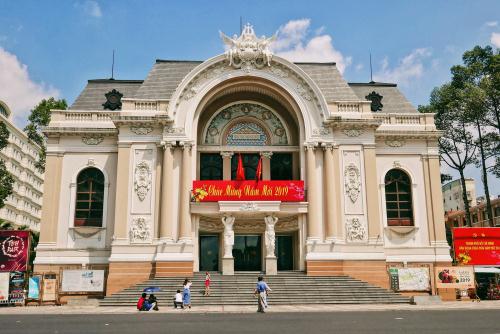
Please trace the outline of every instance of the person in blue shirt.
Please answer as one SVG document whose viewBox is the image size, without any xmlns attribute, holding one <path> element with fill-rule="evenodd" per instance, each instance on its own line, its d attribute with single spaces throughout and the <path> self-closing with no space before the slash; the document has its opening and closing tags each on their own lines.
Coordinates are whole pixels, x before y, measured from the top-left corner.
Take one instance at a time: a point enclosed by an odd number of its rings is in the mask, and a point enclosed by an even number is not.
<svg viewBox="0 0 500 334">
<path fill-rule="evenodd" d="M 254 295 L 256 295 L 258 299 L 258 308 L 257 312 L 264 313 L 265 313 L 265 309 L 267 306 L 267 295 L 271 290 L 267 284 L 264 280 L 262 276 L 258 276 L 258 281 L 256 287 L 254 291 Z"/>
</svg>

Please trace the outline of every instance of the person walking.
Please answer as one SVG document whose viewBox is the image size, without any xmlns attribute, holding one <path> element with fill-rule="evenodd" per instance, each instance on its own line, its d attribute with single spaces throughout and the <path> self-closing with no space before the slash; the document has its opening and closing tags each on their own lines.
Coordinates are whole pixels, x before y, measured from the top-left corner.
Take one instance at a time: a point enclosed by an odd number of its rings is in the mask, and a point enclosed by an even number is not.
<svg viewBox="0 0 500 334">
<path fill-rule="evenodd" d="M 258 276 L 258 281 L 256 287 L 254 291 L 254 295 L 256 295 L 258 299 L 258 308 L 257 312 L 261 313 L 265 313 L 265 309 L 267 306 L 267 295 L 269 291 L 272 291 L 264 280 L 262 276 Z"/>
<path fill-rule="evenodd" d="M 208 271 L 207 270 L 205 277 L 205 289 L 204 296 L 209 296 L 210 294 L 210 289 L 211 277 Z"/>
<path fill-rule="evenodd" d="M 188 307 L 190 309 L 191 307 L 190 297 L 191 298 L 190 288 L 192 284 L 192 282 L 187 278 L 186 278 L 183 285 L 183 303 L 184 307 Z"/>
</svg>

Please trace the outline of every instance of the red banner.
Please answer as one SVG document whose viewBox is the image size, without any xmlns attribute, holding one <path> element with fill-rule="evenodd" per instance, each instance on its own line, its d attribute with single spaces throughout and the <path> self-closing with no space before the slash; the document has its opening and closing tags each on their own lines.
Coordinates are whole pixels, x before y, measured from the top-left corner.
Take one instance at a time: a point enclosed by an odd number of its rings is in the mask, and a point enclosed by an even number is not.
<svg viewBox="0 0 500 334">
<path fill-rule="evenodd" d="M 463 265 L 492 265 L 496 266 L 500 265 L 500 228 L 454 228 L 453 231 L 455 256 L 457 261 L 458 262 Z"/>
<path fill-rule="evenodd" d="M 0 231 L 0 272 L 25 271 L 27 270 L 27 265 L 29 257 L 29 248 L 30 231 Z"/>
<path fill-rule="evenodd" d="M 226 180 L 222 181 L 218 180 L 208 180 L 206 181 L 193 181 L 192 200 L 196 202 L 238 201 L 272 201 L 295 202 L 304 201 L 304 182 L 300 180 L 286 181 L 256 181 L 252 180 L 242 181 Z"/>
</svg>

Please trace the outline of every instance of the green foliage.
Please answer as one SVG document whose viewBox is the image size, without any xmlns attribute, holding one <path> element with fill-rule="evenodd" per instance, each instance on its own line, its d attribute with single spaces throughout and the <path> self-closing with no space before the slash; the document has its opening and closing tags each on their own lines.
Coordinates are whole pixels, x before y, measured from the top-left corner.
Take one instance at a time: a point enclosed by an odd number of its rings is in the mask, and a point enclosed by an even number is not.
<svg viewBox="0 0 500 334">
<path fill-rule="evenodd" d="M 0 219 L 0 230 L 12 230 L 14 229 L 14 225 L 10 222 L 5 221 Z"/>
<path fill-rule="evenodd" d="M 30 140 L 31 140 L 37 144 L 42 148 L 39 158 L 39 160 L 36 165 L 39 170 L 43 172 L 45 168 L 45 156 L 46 154 L 44 137 L 42 133 L 42 128 L 46 126 L 50 123 L 51 115 L 50 109 L 66 110 L 68 106 L 64 99 L 56 100 L 52 97 L 51 98 L 42 100 L 35 108 L 31 110 L 31 113 L 28 119 L 29 123 L 24 129 Z"/>
<path fill-rule="evenodd" d="M 441 183 L 443 184 L 452 180 L 452 176 L 449 174 L 441 173 Z"/>
<path fill-rule="evenodd" d="M 5 204 L 5 199 L 11 194 L 12 194 L 13 189 L 14 179 L 7 169 L 5 164 L 4 162 L 0 160 L 0 208 L 2 208 Z"/>
<path fill-rule="evenodd" d="M 0 121 L 0 150 L 1 150 L 7 146 L 10 133 L 6 125 L 3 121 Z"/>
</svg>

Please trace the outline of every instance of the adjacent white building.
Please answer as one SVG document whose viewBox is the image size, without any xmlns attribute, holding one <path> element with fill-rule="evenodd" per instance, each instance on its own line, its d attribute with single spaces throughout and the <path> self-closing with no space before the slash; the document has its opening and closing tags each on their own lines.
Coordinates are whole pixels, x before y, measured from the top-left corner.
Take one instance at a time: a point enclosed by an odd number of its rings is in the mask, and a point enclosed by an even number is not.
<svg viewBox="0 0 500 334">
<path fill-rule="evenodd" d="M 460 178 L 455 180 L 451 181 L 442 186 L 443 196 L 443 204 L 445 212 L 454 211 L 460 211 L 465 210 L 465 205 L 463 200 L 462 191 L 462 186 Z M 476 205 L 475 200 L 476 198 L 475 183 L 474 179 L 470 178 L 465 179 L 467 197 L 469 204 L 471 207 Z"/>
<path fill-rule="evenodd" d="M 13 176 L 15 180 L 13 188 L 13 193 L 7 198 L 5 206 L 0 209 L 0 219 L 21 226 L 25 225 L 36 231 L 40 230 L 41 211 L 43 188 L 43 174 L 39 172 L 35 165 L 41 148 L 36 144 L 30 141 L 25 133 L 14 125 L 12 121 L 12 114 L 8 106 L 2 101 L 0 101 L 0 120 L 6 124 L 10 134 L 8 146 L 0 151 L 0 159 L 4 161 L 9 171 Z"/>
</svg>

